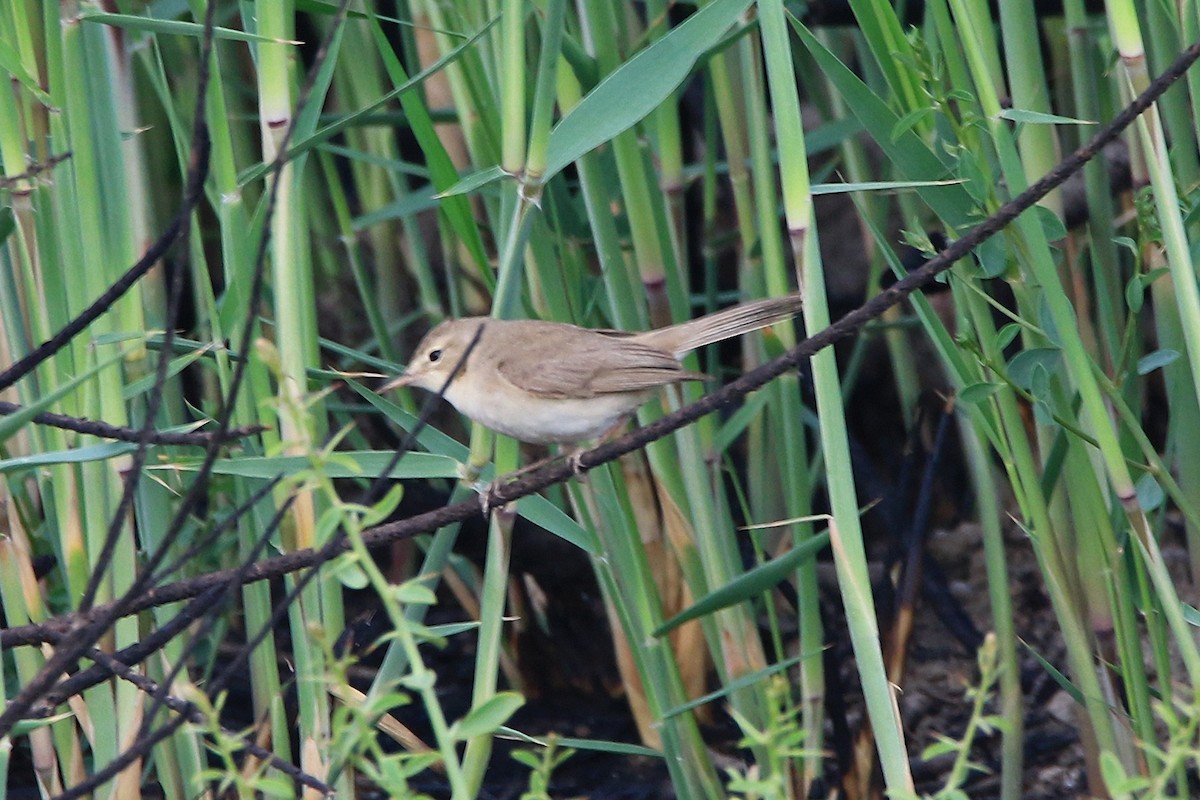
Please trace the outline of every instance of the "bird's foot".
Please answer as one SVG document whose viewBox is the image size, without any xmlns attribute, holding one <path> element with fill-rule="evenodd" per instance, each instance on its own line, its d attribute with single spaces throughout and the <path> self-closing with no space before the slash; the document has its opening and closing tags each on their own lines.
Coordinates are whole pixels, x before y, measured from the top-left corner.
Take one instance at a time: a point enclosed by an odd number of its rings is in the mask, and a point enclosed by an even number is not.
<svg viewBox="0 0 1200 800">
<path fill-rule="evenodd" d="M 588 468 L 582 463 L 582 456 L 587 451 L 583 448 L 578 448 L 567 456 L 567 462 L 576 478 L 582 483 L 586 483 L 586 472 Z"/>
<path fill-rule="evenodd" d="M 510 502 L 496 496 L 497 492 L 506 484 L 510 482 L 512 476 L 507 474 L 486 481 L 480 480 L 473 486 L 478 495 L 481 511 L 484 517 L 490 517 L 493 511 L 501 510 Z"/>
<path fill-rule="evenodd" d="M 586 483 L 586 473 L 590 468 L 582 463 L 582 456 L 587 451 L 587 447 L 578 447 L 568 452 L 551 455 L 487 482 L 480 480 L 473 485 L 477 493 L 482 513 L 486 518 L 499 504 L 494 494 L 500 487 L 561 459 L 565 459 L 570 467 L 573 474 L 581 483 Z"/>
</svg>

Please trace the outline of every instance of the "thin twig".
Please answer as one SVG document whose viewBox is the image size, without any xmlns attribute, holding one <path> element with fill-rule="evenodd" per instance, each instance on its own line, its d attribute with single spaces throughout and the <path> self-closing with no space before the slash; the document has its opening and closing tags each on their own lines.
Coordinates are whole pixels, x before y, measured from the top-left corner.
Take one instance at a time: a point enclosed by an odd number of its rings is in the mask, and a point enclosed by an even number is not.
<svg viewBox="0 0 1200 800">
<path fill-rule="evenodd" d="M 143 434 L 143 430 L 125 426 L 118 426 L 102 421 L 48 412 L 44 412 L 32 417 L 32 422 L 113 441 L 137 442 Z M 222 443 L 252 436 L 266 429 L 262 424 L 227 429 L 223 434 L 206 431 L 185 432 L 151 431 L 148 438 L 149 443 L 158 445 L 206 446 L 215 441 Z M 7 416 L 19 413 L 26 409 L 19 404 L 0 400 L 0 416 Z"/>
</svg>

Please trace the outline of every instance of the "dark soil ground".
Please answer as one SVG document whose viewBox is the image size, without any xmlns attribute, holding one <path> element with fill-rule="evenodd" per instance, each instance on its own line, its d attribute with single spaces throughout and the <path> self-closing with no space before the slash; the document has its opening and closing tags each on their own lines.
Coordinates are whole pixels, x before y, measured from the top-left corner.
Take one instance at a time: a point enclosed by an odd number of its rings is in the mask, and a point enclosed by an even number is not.
<svg viewBox="0 0 1200 800">
<path fill-rule="evenodd" d="M 587 560 L 554 537 L 535 530 L 515 537 L 513 573 L 544 591 L 549 625 L 545 631 L 531 626 L 513 640 L 530 701 L 511 722 L 513 727 L 526 733 L 638 743 L 637 731 L 621 692 L 601 603 Z M 933 531 L 925 552 L 943 571 L 949 597 L 920 598 L 899 700 L 919 791 L 929 794 L 942 786 L 952 755 L 922 761 L 918 755 L 939 736 L 961 737 L 972 707 L 965 688 L 979 680 L 975 653 L 961 640 L 964 617 L 979 631 L 989 631 L 990 620 L 980 531 L 972 522 Z M 1075 703 L 1031 654 L 1031 650 L 1062 668 L 1063 654 L 1054 616 L 1044 593 L 1034 554 L 1023 533 L 1013 524 L 1008 534 L 1010 582 L 1018 634 L 1028 648 L 1021 651 L 1025 714 L 1025 797 L 1050 799 L 1086 797 L 1087 782 L 1075 722 Z M 664 764 L 656 759 L 579 751 L 553 773 L 552 797 L 603 800 L 674 797 Z M 820 567 L 832 664 L 840 665 L 838 677 L 848 725 L 855 732 L 863 716 L 857 674 L 844 627 L 831 563 Z M 474 655 L 469 637 L 459 636 L 433 662 L 450 716 L 467 708 Z M 483 796 L 497 800 L 516 800 L 528 787 L 529 771 L 507 755 L 520 744 L 500 743 L 494 756 Z M 997 732 L 977 739 L 972 758 L 991 772 L 974 775 L 965 788 L 971 798 L 992 798 L 999 794 L 1000 736 Z M 704 736 L 721 764 L 744 765 L 735 727 L 719 708 Z M 418 787 L 434 797 L 445 796 L 445 788 L 436 778 Z M 415 706 L 400 717 L 420 732 L 424 725 Z M 448 605 L 439 610 L 437 622 L 463 618 Z M 836 759 L 830 758 L 829 792 L 837 782 Z M 940 617 L 960 615 L 953 634 Z M 958 609 L 934 609 L 948 603 Z"/>
</svg>

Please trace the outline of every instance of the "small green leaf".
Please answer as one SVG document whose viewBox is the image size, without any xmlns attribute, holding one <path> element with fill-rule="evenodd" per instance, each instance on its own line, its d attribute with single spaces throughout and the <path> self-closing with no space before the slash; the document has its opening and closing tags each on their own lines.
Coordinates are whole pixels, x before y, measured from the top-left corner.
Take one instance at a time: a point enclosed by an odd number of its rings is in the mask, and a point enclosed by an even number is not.
<svg viewBox="0 0 1200 800">
<path fill-rule="evenodd" d="M 998 332 L 996 338 L 996 348 L 1002 351 L 1010 345 L 1021 331 L 1022 326 L 1014 322 L 1003 326 Z"/>
<path fill-rule="evenodd" d="M 482 623 L 475 621 L 467 621 L 469 622 L 448 623 L 430 626 L 427 629 L 429 635 L 436 638 L 443 639 L 469 631 L 478 629 Z"/>
<path fill-rule="evenodd" d="M 419 642 L 431 644 L 436 647 L 441 648 L 445 646 L 446 642 L 445 638 L 436 634 L 432 629 L 414 620 L 410 620 L 406 622 L 410 634 Z"/>
<path fill-rule="evenodd" d="M 385 521 L 395 512 L 403 496 L 403 484 L 397 483 L 390 488 L 382 499 L 369 509 L 363 516 L 361 521 L 362 527 L 373 527 Z"/>
<path fill-rule="evenodd" d="M 1084 125 L 1096 125 L 1095 121 L 1065 117 L 1047 113 L 1021 109 L 1004 109 L 998 114 L 1000 118 L 1019 123 L 1036 124 L 1061 124 Z"/>
<path fill-rule="evenodd" d="M 541 768 L 541 758 L 532 751 L 524 749 L 512 751 L 510 756 L 515 760 L 531 769 L 535 770 Z"/>
<path fill-rule="evenodd" d="M 357 562 L 357 559 L 351 559 L 339 558 L 335 563 L 334 573 L 338 581 L 345 587 L 352 590 L 361 590 L 367 588 L 370 584 L 369 578 Z"/>
<path fill-rule="evenodd" d="M 419 579 L 410 580 L 392 588 L 393 597 L 399 602 L 406 605 L 435 605 L 437 596 Z"/>
<path fill-rule="evenodd" d="M 1144 287 L 1147 287 L 1160 278 L 1170 273 L 1169 267 L 1160 267 L 1151 270 L 1142 275 L 1140 279 Z"/>
<path fill-rule="evenodd" d="M 499 166 L 493 166 L 472 173 L 462 178 L 453 186 L 435 196 L 436 200 L 462 194 L 468 194 L 500 180 L 513 177 Z"/>
<path fill-rule="evenodd" d="M 525 703 L 525 698 L 517 692 L 501 692 L 470 711 L 452 727 L 452 733 L 457 740 L 465 740 L 494 733 L 502 725 Z"/>
<path fill-rule="evenodd" d="M 1144 294 L 1145 288 L 1139 276 L 1134 275 L 1126 284 L 1125 289 L 1125 299 L 1127 307 L 1135 314 L 1139 312 L 1143 306 L 1144 302 Z"/>
<path fill-rule="evenodd" d="M 1040 206 L 1034 206 L 1033 211 L 1042 227 L 1048 242 L 1055 242 L 1065 238 L 1067 233 L 1064 223 L 1055 212 L 1048 208 Z"/>
<path fill-rule="evenodd" d="M 1008 247 L 1004 237 L 1000 235 L 989 239 L 976 248 L 974 252 L 985 278 L 996 278 L 1001 276 L 1007 271 L 1009 263 Z"/>
<path fill-rule="evenodd" d="M 1144 376 L 1155 370 L 1166 366 L 1178 359 L 1181 355 L 1178 351 L 1171 349 L 1160 349 L 1145 356 L 1138 360 L 1137 365 L 1137 373 Z"/>
<path fill-rule="evenodd" d="M 960 749 L 960 745 L 956 742 L 945 737 L 939 737 L 939 739 L 922 750 L 921 755 L 921 760 L 928 761 L 943 754 L 956 752 Z"/>
<path fill-rule="evenodd" d="M 1135 487 L 1139 505 L 1143 511 L 1150 512 L 1160 507 L 1165 499 L 1165 493 L 1162 487 L 1152 474 L 1146 472 L 1137 482 Z"/>
<path fill-rule="evenodd" d="M 1028 391 L 1033 386 L 1035 370 L 1039 367 L 1043 368 L 1047 373 L 1054 374 L 1061 363 L 1061 351 L 1057 348 L 1032 348 L 1018 353 L 1008 363 L 1008 378 L 1017 386 Z"/>
<path fill-rule="evenodd" d="M 423 670 L 419 673 L 415 673 L 407 675 L 399 679 L 398 683 L 402 686 L 414 692 L 420 692 L 432 689 L 435 685 L 436 677 L 435 673 L 429 670 Z"/>
<path fill-rule="evenodd" d="M 395 691 L 384 691 L 367 701 L 363 706 L 363 710 L 372 713 L 385 713 L 412 704 L 412 697 L 405 692 Z"/>
<path fill-rule="evenodd" d="M 1136 242 L 1133 238 L 1126 236 L 1118 236 L 1112 238 L 1112 242 L 1120 247 L 1123 247 L 1129 250 L 1134 256 L 1138 256 L 1138 248 Z"/>
<path fill-rule="evenodd" d="M 966 386 L 958 395 L 959 402 L 973 404 L 978 404 L 984 402 L 1002 388 L 1000 384 L 987 382 L 981 382 Z"/>
<path fill-rule="evenodd" d="M 1100 770 L 1105 786 L 1114 800 L 1118 798 L 1130 798 L 1130 792 L 1136 787 L 1130 785 L 1130 780 L 1118 756 L 1110 751 L 1103 751 L 1100 755 Z"/>
</svg>

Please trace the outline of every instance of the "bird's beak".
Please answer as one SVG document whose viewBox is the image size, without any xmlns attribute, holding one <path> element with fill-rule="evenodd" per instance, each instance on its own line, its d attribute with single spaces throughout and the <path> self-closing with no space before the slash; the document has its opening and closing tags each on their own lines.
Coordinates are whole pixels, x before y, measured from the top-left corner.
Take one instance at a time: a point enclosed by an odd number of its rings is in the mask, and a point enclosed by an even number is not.
<svg viewBox="0 0 1200 800">
<path fill-rule="evenodd" d="M 408 372 L 398 376 L 381 386 L 376 392 L 380 394 L 387 392 L 394 389 L 410 385 L 415 377 L 415 373 Z"/>
</svg>

